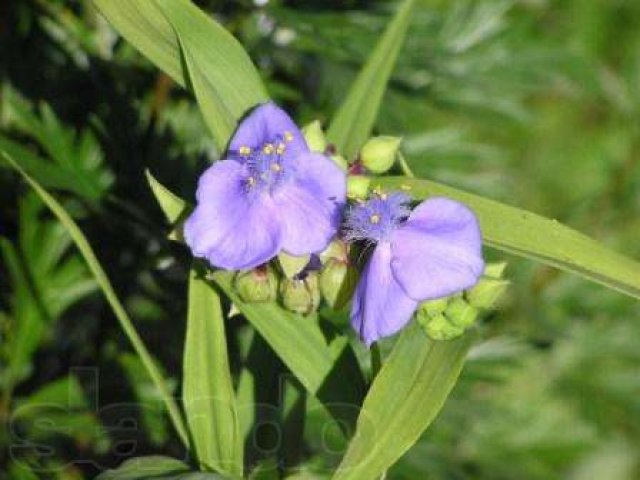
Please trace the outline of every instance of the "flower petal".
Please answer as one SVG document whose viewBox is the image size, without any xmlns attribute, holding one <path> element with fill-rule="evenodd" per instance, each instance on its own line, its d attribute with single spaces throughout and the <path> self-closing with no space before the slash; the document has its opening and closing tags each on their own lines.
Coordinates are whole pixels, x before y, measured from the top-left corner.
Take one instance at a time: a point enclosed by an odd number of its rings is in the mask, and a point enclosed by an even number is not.
<svg viewBox="0 0 640 480">
<path fill-rule="evenodd" d="M 308 188 L 322 192 L 321 196 L 336 203 L 340 206 L 344 206 L 346 199 L 346 173 L 332 160 L 328 157 L 324 155 L 316 153 L 309 153 L 299 156 L 296 160 L 297 169 L 296 174 L 299 180 Z"/>
<path fill-rule="evenodd" d="M 281 241 L 281 228 L 271 200 L 267 195 L 249 196 L 246 190 L 246 167 L 234 161 L 226 160 L 214 163 L 200 178 L 196 195 L 198 203 L 194 211 L 185 223 L 185 239 L 195 256 L 205 258 L 214 266 L 229 269 L 246 269 L 255 267 L 267 261 L 279 252 Z"/>
<path fill-rule="evenodd" d="M 282 249 L 293 255 L 301 255 L 322 251 L 336 234 L 339 227 L 346 194 L 346 180 L 344 172 L 328 158 L 319 154 L 307 154 L 299 158 L 295 179 L 277 190 L 273 195 L 283 227 Z"/>
<path fill-rule="evenodd" d="M 351 325 L 356 330 L 363 341 L 368 345 L 380 338 L 392 335 L 405 326 L 410 320 L 418 305 L 416 301 L 410 298 L 396 280 L 391 270 L 391 245 L 386 242 L 381 242 L 375 249 L 373 254 L 362 274 L 354 296 L 351 313 Z"/>
<path fill-rule="evenodd" d="M 267 102 L 257 107 L 242 120 L 229 145 L 229 152 L 238 152 L 240 148 L 244 146 L 253 149 L 260 149 L 265 143 L 274 141 L 278 136 L 283 138 L 288 132 L 291 136 L 287 146 L 286 152 L 293 156 L 301 155 L 309 151 L 305 140 L 301 132 L 287 113 L 272 102 Z"/>
<path fill-rule="evenodd" d="M 406 223 L 396 230 L 392 237 L 392 269 L 395 277 L 410 297 L 418 301 L 422 301 L 447 296 L 473 286 L 478 280 L 484 269 L 484 262 L 482 256 L 482 237 L 476 217 L 472 211 L 460 203 L 444 198 L 432 198 L 421 203 L 411 214 Z"/>
<path fill-rule="evenodd" d="M 324 250 L 336 233 L 339 225 L 339 209 L 335 203 L 327 201 L 316 192 L 303 188 L 297 183 L 290 183 L 278 190 L 274 195 L 274 200 L 282 226 L 282 249 L 292 255 L 302 255 L 310 253 L 316 253 Z"/>
</svg>

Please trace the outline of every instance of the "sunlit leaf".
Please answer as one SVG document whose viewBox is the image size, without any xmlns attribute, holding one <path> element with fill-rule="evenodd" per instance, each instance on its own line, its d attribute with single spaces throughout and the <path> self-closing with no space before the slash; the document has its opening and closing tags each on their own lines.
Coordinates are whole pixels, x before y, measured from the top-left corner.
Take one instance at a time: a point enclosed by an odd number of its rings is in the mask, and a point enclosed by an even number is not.
<svg viewBox="0 0 640 480">
<path fill-rule="evenodd" d="M 183 364 L 183 401 L 187 420 L 193 440 L 196 455 L 203 468 L 241 476 L 243 467 L 243 439 L 240 435 L 237 407 L 230 371 L 223 314 L 217 293 L 193 267 L 189 279 L 188 315 Z"/>
<path fill-rule="evenodd" d="M 364 401 L 357 425 L 356 433 L 333 479 L 350 479 L 379 478 L 405 452 L 412 446 L 437 415 L 458 378 L 471 342 L 470 334 L 453 341 L 431 341 L 418 325 L 414 323 L 403 331 L 386 362 L 376 377 Z"/>
<path fill-rule="evenodd" d="M 556 221 L 529 212 L 428 180 L 399 177 L 380 178 L 376 181 L 385 188 L 395 188 L 410 187 L 410 192 L 416 199 L 435 195 L 444 196 L 458 200 L 470 206 L 478 216 L 486 244 L 513 254 L 533 259 L 582 276 L 591 280 L 635 297 L 640 297 L 640 263 L 610 250 L 598 242 Z"/>
</svg>

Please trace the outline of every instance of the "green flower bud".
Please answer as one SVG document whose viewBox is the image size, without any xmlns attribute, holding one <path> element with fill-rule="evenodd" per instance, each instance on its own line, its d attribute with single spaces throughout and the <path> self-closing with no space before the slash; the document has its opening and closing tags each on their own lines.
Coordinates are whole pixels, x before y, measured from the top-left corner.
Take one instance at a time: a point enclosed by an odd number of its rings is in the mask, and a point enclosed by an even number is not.
<svg viewBox="0 0 640 480">
<path fill-rule="evenodd" d="M 324 153 L 327 146 L 327 141 L 319 121 L 316 120 L 305 126 L 302 130 L 303 135 L 310 150 L 314 152 Z"/>
<path fill-rule="evenodd" d="M 507 266 L 507 262 L 497 262 L 495 263 L 490 263 L 485 265 L 485 269 L 482 276 L 498 279 L 502 278 L 505 270 Z"/>
<path fill-rule="evenodd" d="M 347 262 L 348 258 L 348 248 L 347 244 L 343 240 L 336 239 L 331 241 L 325 250 L 320 253 L 319 256 L 323 264 L 327 262 L 330 259 L 336 259 Z"/>
<path fill-rule="evenodd" d="M 362 148 L 360 153 L 360 157 L 364 166 L 370 171 L 378 174 L 386 172 L 392 167 L 395 162 L 396 156 L 402 139 L 398 137 L 384 136 L 370 138 Z"/>
<path fill-rule="evenodd" d="M 453 325 L 462 328 L 463 330 L 474 324 L 479 314 L 478 309 L 470 305 L 461 297 L 454 297 L 449 303 L 444 313 L 449 322 Z"/>
<path fill-rule="evenodd" d="M 348 168 L 348 163 L 346 159 L 343 156 L 339 155 L 331 155 L 331 157 L 330 157 L 341 169 L 346 171 Z"/>
<path fill-rule="evenodd" d="M 347 197 L 351 199 L 366 199 L 368 195 L 371 180 L 368 176 L 360 175 L 349 175 L 347 179 Z"/>
<path fill-rule="evenodd" d="M 341 309 L 350 299 L 355 289 L 358 278 L 357 270 L 346 261 L 335 258 L 330 258 L 326 263 L 320 275 L 320 290 L 323 297 L 329 306 L 336 310 Z"/>
<path fill-rule="evenodd" d="M 290 255 L 282 251 L 278 256 L 278 260 L 283 272 L 287 278 L 292 278 L 299 274 L 309 262 L 310 258 L 310 255 L 296 256 Z"/>
<path fill-rule="evenodd" d="M 278 278 L 270 267 L 260 267 L 250 271 L 238 272 L 235 277 L 234 282 L 235 289 L 242 301 L 249 303 L 253 303 L 275 301 L 277 297 L 278 285 Z"/>
<path fill-rule="evenodd" d="M 310 273 L 303 279 L 286 279 L 281 282 L 280 291 L 283 306 L 290 311 L 304 315 L 307 315 L 317 310 L 320 302 L 320 291 L 318 277 L 316 273 Z"/>
<path fill-rule="evenodd" d="M 437 316 L 431 317 L 427 323 L 421 323 L 426 334 L 433 340 L 441 341 L 450 340 L 461 336 L 464 332 L 465 328 L 453 324 L 444 314 L 438 314 Z"/>
<path fill-rule="evenodd" d="M 423 311 L 427 316 L 431 317 L 443 313 L 447 306 L 449 302 L 449 296 L 444 298 L 437 299 L 424 302 L 420 305 L 420 311 Z"/>
<path fill-rule="evenodd" d="M 488 309 L 492 308 L 505 291 L 509 285 L 509 281 L 486 277 L 481 279 L 472 289 L 468 290 L 465 294 L 467 301 L 474 307 L 482 309 Z"/>
</svg>

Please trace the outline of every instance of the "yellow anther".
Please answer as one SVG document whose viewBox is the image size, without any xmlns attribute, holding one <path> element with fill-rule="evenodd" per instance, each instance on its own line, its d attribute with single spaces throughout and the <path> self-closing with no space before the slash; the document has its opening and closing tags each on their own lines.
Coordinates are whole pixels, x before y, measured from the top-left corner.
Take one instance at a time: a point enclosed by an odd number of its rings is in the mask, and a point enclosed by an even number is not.
<svg viewBox="0 0 640 480">
<path fill-rule="evenodd" d="M 272 163 L 270 169 L 275 172 L 280 172 L 282 169 L 281 165 L 277 163 Z"/>
<path fill-rule="evenodd" d="M 374 214 L 370 216 L 370 222 L 373 224 L 378 224 L 380 220 L 380 216 L 378 214 Z"/>
<path fill-rule="evenodd" d="M 239 154 L 243 156 L 247 156 L 250 155 L 251 151 L 251 148 L 243 145 L 239 149 Z"/>
<path fill-rule="evenodd" d="M 279 143 L 276 149 L 276 153 L 280 155 L 283 154 L 286 148 L 286 145 L 283 143 Z"/>
<path fill-rule="evenodd" d="M 388 197 L 387 193 L 383 192 L 381 192 L 380 191 L 379 196 L 382 200 L 386 200 Z"/>
<path fill-rule="evenodd" d="M 268 143 L 266 144 L 265 144 L 263 148 L 263 152 L 266 154 L 271 154 L 274 152 L 274 148 L 273 144 Z"/>
<path fill-rule="evenodd" d="M 254 186 L 256 184 L 256 180 L 253 176 L 249 176 L 251 177 L 248 177 L 247 182 L 249 186 Z"/>
<path fill-rule="evenodd" d="M 289 142 L 293 141 L 293 137 L 294 138 L 292 133 L 288 131 L 285 131 L 284 134 L 284 139 L 288 142 Z"/>
</svg>

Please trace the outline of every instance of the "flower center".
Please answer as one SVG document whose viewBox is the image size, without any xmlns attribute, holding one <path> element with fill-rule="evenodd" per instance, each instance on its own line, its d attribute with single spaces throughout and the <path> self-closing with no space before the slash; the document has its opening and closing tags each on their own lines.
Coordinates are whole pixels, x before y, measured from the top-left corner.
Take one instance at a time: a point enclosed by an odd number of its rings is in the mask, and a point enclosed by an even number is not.
<svg viewBox="0 0 640 480">
<path fill-rule="evenodd" d="M 293 135 L 289 132 L 285 132 L 281 135 L 277 135 L 273 138 L 267 141 L 257 148 L 253 148 L 248 146 L 242 146 L 237 150 L 241 160 L 246 164 L 249 174 L 246 180 L 246 186 L 249 191 L 266 191 L 271 192 L 291 177 L 294 169 L 294 165 L 290 157 L 287 153 L 288 144 L 293 140 Z"/>
<path fill-rule="evenodd" d="M 377 242 L 389 240 L 395 228 L 405 220 L 410 213 L 409 203 L 411 197 L 401 192 L 385 193 L 377 190 L 367 201 L 353 205 L 347 212 L 345 223 L 345 237 L 349 241 L 367 240 Z"/>
</svg>

